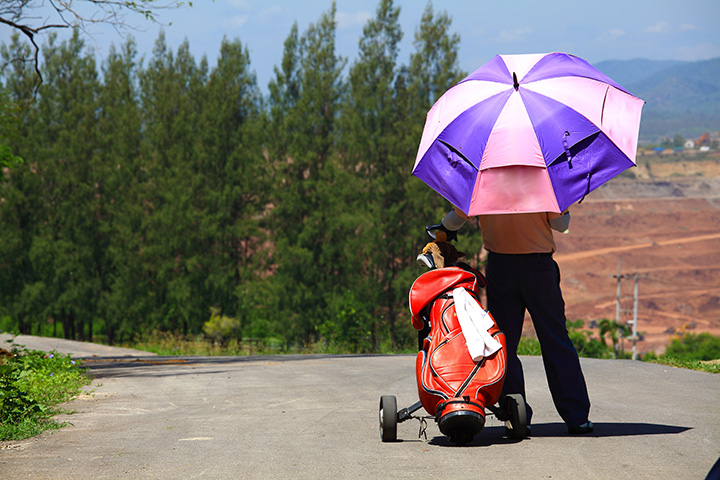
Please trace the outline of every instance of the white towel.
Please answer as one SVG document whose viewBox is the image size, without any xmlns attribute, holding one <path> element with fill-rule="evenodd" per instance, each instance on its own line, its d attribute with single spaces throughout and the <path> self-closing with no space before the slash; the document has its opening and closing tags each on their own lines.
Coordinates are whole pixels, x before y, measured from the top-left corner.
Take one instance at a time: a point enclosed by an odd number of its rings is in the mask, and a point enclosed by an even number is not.
<svg viewBox="0 0 720 480">
<path fill-rule="evenodd" d="M 491 355 L 496 352 L 503 346 L 490 335 L 488 331 L 494 324 L 492 319 L 479 304 L 476 299 L 472 296 L 463 288 L 457 288 L 453 290 L 456 312 L 461 329 L 465 338 L 467 347 L 473 361 L 478 362 L 484 357 Z"/>
</svg>

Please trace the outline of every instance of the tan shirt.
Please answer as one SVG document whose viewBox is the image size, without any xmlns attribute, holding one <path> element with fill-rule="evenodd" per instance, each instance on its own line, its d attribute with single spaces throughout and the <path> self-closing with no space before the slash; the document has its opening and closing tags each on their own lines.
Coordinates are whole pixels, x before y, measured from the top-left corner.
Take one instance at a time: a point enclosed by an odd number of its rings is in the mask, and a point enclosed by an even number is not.
<svg viewBox="0 0 720 480">
<path fill-rule="evenodd" d="M 536 213 L 482 215 L 478 216 L 482 232 L 485 249 L 491 252 L 506 254 L 546 253 L 554 252 L 556 248 L 549 221 L 562 215 L 549 212 Z"/>
</svg>

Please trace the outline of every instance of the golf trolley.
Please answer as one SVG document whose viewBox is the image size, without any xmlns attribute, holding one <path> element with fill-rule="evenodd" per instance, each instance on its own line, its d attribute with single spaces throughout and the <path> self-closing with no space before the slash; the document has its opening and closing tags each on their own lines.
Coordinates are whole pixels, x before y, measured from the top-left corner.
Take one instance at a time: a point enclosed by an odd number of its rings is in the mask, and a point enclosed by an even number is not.
<svg viewBox="0 0 720 480">
<path fill-rule="evenodd" d="M 465 323 L 465 334 L 458 316 L 457 303 L 466 291 L 470 295 L 477 308 L 482 309 L 479 302 L 479 289 L 487 284 L 480 272 L 464 263 L 458 262 L 449 267 L 436 268 L 431 258 L 425 265 L 433 268 L 417 278 L 410 290 L 410 309 L 412 313 L 412 324 L 419 334 L 419 351 L 416 358 L 416 376 L 419 401 L 409 407 L 398 410 L 396 396 L 382 394 L 379 405 L 379 422 L 381 441 L 386 442 L 397 441 L 397 425 L 414 417 L 420 421 L 420 435 L 426 434 L 426 419 L 434 418 L 441 432 L 449 437 L 452 443 L 466 445 L 485 427 L 486 408 L 498 419 L 505 422 L 507 432 L 510 438 L 523 439 L 527 428 L 526 405 L 521 395 L 513 394 L 500 398 L 505 375 L 507 358 L 505 337 L 488 312 L 482 310 L 491 342 L 499 342 L 500 348 L 492 354 L 472 360 L 465 337 L 470 334 Z M 413 415 L 422 408 L 426 409 L 427 416 Z"/>
<path fill-rule="evenodd" d="M 427 419 L 438 419 L 433 415 L 418 416 L 412 415 L 423 407 L 422 402 L 418 401 L 409 407 L 397 410 L 397 398 L 393 395 L 382 395 L 380 399 L 379 412 L 380 435 L 383 442 L 392 442 L 397 441 L 397 424 L 414 418 L 420 422 L 420 436 L 426 435 Z M 506 422 L 506 428 L 510 438 L 521 439 L 525 437 L 527 428 L 525 403 L 519 394 L 506 395 L 505 408 L 495 405 L 486 407 L 498 420 Z M 447 429 L 451 442 L 460 445 L 464 445 L 472 441 L 475 435 L 481 431 L 484 426 L 484 422 L 474 422 L 468 418 L 458 417 L 458 424 L 451 429 Z M 454 436 L 452 430 L 456 431 Z M 463 421 L 467 425 L 462 425 Z"/>
</svg>

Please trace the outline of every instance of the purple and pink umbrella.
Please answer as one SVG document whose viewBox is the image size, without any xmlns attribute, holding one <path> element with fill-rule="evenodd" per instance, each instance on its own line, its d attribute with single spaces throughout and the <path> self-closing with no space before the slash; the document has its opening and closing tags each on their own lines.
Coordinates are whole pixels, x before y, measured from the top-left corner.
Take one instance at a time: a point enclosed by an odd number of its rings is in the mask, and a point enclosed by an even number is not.
<svg viewBox="0 0 720 480">
<path fill-rule="evenodd" d="M 498 55 L 443 94 L 428 113 L 414 168 L 412 173 L 468 215 L 541 212 L 561 212 L 599 186 L 635 164 L 641 110 L 644 103 L 582 59 L 565 53 L 525 55 Z"/>
</svg>

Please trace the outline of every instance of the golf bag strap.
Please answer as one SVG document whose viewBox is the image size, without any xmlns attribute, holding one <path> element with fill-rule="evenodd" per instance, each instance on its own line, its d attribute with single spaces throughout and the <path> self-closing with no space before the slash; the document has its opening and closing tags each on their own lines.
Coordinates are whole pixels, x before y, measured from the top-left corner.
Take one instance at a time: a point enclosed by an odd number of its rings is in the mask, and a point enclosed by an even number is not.
<svg viewBox="0 0 720 480">
<path fill-rule="evenodd" d="M 472 272 L 462 268 L 456 267 L 449 267 L 429 271 L 418 277 L 411 287 L 409 295 L 409 305 L 412 316 L 414 328 L 419 330 L 423 328 L 422 313 L 426 306 L 432 304 L 439 296 L 457 286 L 463 284 L 470 284 L 469 290 L 476 291 L 481 284 L 477 276 Z"/>
<path fill-rule="evenodd" d="M 477 278 L 478 284 L 480 288 L 484 288 L 487 286 L 487 282 L 483 274 L 478 270 L 468 264 L 464 262 L 457 262 L 455 265 L 460 268 L 472 273 Z"/>
</svg>

